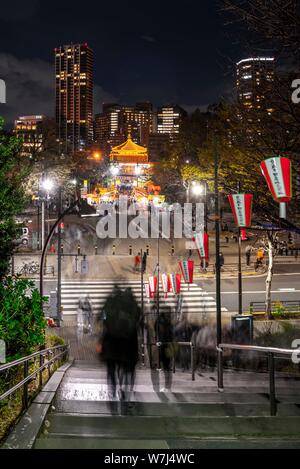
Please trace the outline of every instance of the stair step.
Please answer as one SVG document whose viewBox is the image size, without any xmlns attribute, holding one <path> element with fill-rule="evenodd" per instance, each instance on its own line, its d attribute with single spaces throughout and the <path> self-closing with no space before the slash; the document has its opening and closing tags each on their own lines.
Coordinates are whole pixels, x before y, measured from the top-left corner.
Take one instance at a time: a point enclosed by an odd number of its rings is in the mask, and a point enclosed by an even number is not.
<svg viewBox="0 0 300 469">
<path fill-rule="evenodd" d="M 137 439 L 141 437 L 145 439 L 163 439 L 170 438 L 212 437 L 234 435 L 241 435 L 255 436 L 259 435 L 270 436 L 295 436 L 300 438 L 300 416 L 286 417 L 224 417 L 220 416 L 200 417 L 175 417 L 153 416 L 149 417 L 125 416 L 109 416 L 95 415 L 91 416 L 71 415 L 53 413 L 48 416 L 50 426 L 47 429 L 50 435 L 80 436 L 88 436 L 102 438 L 114 438 L 119 439 L 123 436 L 129 439 Z"/>
<path fill-rule="evenodd" d="M 100 449 L 123 450 L 154 449 L 152 450 L 163 449 L 299 449 L 300 445 L 300 439 L 286 439 L 250 438 L 239 440 L 235 438 L 209 439 L 208 438 L 194 439 L 143 440 L 115 439 L 95 438 L 61 437 L 56 437 L 52 436 L 51 438 L 39 438 L 35 444 L 35 449 Z"/>
<path fill-rule="evenodd" d="M 112 401 L 108 402 L 94 401 L 59 401 L 54 404 L 55 409 L 55 413 L 77 415 L 75 414 L 87 415 L 91 414 L 96 415 L 120 415 L 143 416 L 147 417 L 152 416 L 171 416 L 191 417 L 216 416 L 270 416 L 270 406 L 269 401 L 266 397 L 259 402 L 254 399 L 250 401 L 223 402 L 209 401 L 200 403 L 176 402 L 128 402 Z M 278 416 L 300 416 L 300 407 L 294 404 L 278 403 Z"/>
</svg>

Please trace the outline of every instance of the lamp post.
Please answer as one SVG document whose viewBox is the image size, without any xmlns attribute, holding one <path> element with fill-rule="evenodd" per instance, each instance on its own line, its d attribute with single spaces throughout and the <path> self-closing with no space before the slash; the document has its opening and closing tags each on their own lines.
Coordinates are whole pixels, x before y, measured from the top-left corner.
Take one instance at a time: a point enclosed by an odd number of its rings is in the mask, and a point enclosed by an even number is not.
<svg viewBox="0 0 300 469">
<path fill-rule="evenodd" d="M 207 182 L 205 181 L 201 183 L 193 182 L 192 185 L 192 190 L 195 196 L 204 196 L 204 228 L 206 233 L 208 232 L 208 228 L 207 211 Z"/>
<path fill-rule="evenodd" d="M 43 195 L 41 199 L 42 201 L 42 212 L 41 231 L 42 229 L 41 244 L 42 250 L 44 249 L 45 241 L 45 199 L 47 200 L 49 196 L 49 194 L 52 190 L 54 186 L 54 182 L 51 179 L 47 178 L 45 180 L 44 175 L 42 179 L 41 186 L 42 189 L 45 193 L 45 198 Z"/>
</svg>

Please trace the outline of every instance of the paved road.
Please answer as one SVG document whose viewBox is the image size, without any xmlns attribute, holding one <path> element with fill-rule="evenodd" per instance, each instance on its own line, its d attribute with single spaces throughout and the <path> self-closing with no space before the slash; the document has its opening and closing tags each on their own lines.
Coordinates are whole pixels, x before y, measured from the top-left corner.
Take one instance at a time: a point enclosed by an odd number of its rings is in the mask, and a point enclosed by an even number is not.
<svg viewBox="0 0 300 469">
<path fill-rule="evenodd" d="M 272 296 L 273 300 L 300 300 L 300 265 L 282 265 L 276 266 L 272 286 Z M 243 307 L 244 311 L 248 310 L 251 301 L 265 301 L 265 284 L 266 276 L 262 277 L 251 277 L 243 279 Z M 221 283 L 222 299 L 222 306 L 227 308 L 231 312 L 237 312 L 238 306 L 238 282 L 236 278 L 230 279 L 223 279 Z M 209 279 L 207 280 L 198 282 L 201 286 L 205 286 L 205 290 L 215 297 L 215 279 Z"/>
</svg>

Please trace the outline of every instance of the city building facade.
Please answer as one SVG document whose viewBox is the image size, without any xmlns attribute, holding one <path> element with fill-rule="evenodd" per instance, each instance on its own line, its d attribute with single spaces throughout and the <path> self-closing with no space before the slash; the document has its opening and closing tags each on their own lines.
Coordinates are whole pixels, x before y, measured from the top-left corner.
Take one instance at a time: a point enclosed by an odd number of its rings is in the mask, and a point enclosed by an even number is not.
<svg viewBox="0 0 300 469">
<path fill-rule="evenodd" d="M 269 101 L 268 96 L 272 89 L 274 83 L 275 65 L 274 57 L 253 57 L 238 61 L 236 68 L 236 80 L 238 101 L 245 109 L 272 113 L 273 110 Z"/>
<path fill-rule="evenodd" d="M 34 115 L 30 116 L 21 116 L 16 119 L 14 125 L 14 132 L 16 136 L 22 139 L 23 143 L 21 153 L 22 156 L 30 158 L 33 158 L 39 154 L 43 149 L 43 123 L 45 120 L 45 116 L 41 115 Z"/>
<path fill-rule="evenodd" d="M 56 113 L 57 135 L 60 145 L 61 153 L 73 152 L 85 149 L 93 140 L 93 50 L 86 44 L 78 44 L 74 45 L 66 45 L 55 49 L 55 64 L 56 84 L 55 88 L 56 98 Z"/>
<path fill-rule="evenodd" d="M 182 122 L 187 116 L 187 112 L 178 105 L 172 105 L 168 106 L 165 106 L 158 108 L 157 115 L 157 134 L 169 134 L 171 141 L 175 140 L 179 133 Z"/>
</svg>

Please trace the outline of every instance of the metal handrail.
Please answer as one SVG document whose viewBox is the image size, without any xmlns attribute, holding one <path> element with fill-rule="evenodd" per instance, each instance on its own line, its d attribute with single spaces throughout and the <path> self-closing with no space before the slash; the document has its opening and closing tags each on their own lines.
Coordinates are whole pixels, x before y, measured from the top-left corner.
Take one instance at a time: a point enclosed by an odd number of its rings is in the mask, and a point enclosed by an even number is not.
<svg viewBox="0 0 300 469">
<path fill-rule="evenodd" d="M 18 389 L 23 388 L 24 392 L 23 399 L 25 409 L 28 408 L 28 383 L 32 381 L 39 373 L 40 379 L 39 387 L 41 388 L 43 383 L 43 379 L 42 372 L 48 368 L 49 378 L 51 373 L 51 364 L 59 360 L 59 358 L 69 353 L 69 345 L 60 345 L 54 347 L 42 350 L 31 355 L 7 364 L 0 367 L 0 372 L 4 371 L 23 364 L 24 366 L 24 379 L 20 381 L 6 392 L 0 396 L 0 401 L 5 399 L 17 391 Z M 40 366 L 29 375 L 29 362 L 39 356 L 40 362 Z M 53 358 L 49 359 L 44 363 L 44 355 L 54 354 Z M 58 351 L 63 350 L 59 353 L 55 354 L 54 352 Z"/>
<path fill-rule="evenodd" d="M 270 416 L 276 416 L 277 412 L 276 390 L 275 385 L 275 361 L 276 355 L 293 355 L 297 349 L 284 349 L 272 347 L 265 347 L 248 345 L 232 344 L 221 344 L 216 347 L 218 356 L 218 389 L 221 393 L 224 389 L 223 376 L 223 353 L 224 349 L 231 350 L 237 350 L 247 352 L 256 352 L 266 354 L 268 357 L 269 383 L 270 412 Z"/>
<path fill-rule="evenodd" d="M 67 345 L 60 345 L 50 348 L 41 350 L 30 355 L 6 364 L 0 366 L 0 372 L 4 371 L 13 367 L 16 366 L 20 365 L 36 357 L 41 355 L 45 355 L 56 350 L 61 348 L 68 347 Z"/>
<path fill-rule="evenodd" d="M 155 346 L 158 348 L 158 352 L 160 355 L 160 347 L 163 345 L 171 345 L 175 344 L 179 346 L 186 346 L 190 347 L 191 353 L 191 365 L 192 381 L 195 381 L 195 369 L 194 352 L 195 348 L 196 348 L 193 342 L 183 342 L 179 341 L 166 342 L 158 341 L 156 342 L 149 342 L 145 345 L 148 346 Z M 175 359 L 176 358 L 174 355 L 173 360 L 173 373 L 175 373 L 176 372 Z"/>
<path fill-rule="evenodd" d="M 221 344 L 217 347 L 217 351 L 225 349 L 233 350 L 250 351 L 255 351 L 263 353 L 269 353 L 278 354 L 291 355 L 295 353 L 295 349 L 285 349 L 270 347 L 254 346 L 234 344 Z"/>
</svg>

